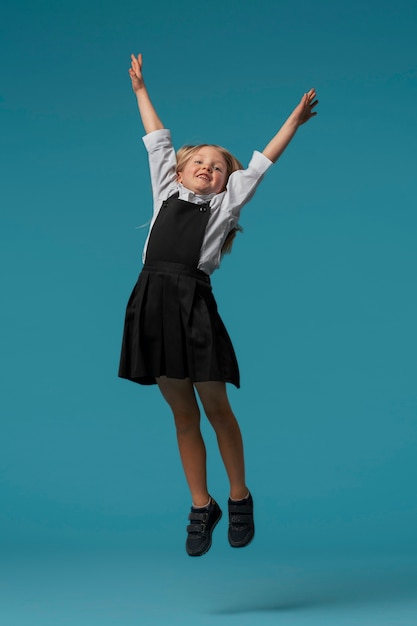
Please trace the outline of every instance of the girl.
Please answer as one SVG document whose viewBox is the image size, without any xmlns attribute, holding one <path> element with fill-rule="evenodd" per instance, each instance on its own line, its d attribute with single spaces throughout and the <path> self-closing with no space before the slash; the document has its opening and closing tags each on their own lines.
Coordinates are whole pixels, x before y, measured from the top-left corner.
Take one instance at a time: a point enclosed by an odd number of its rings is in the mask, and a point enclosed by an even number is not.
<svg viewBox="0 0 417 626">
<path fill-rule="evenodd" d="M 206 472 L 206 451 L 200 428 L 200 412 L 196 397 L 196 391 L 206 415 L 214 429 L 230 484 L 228 541 L 235 548 L 247 546 L 254 536 L 253 501 L 245 480 L 244 457 L 241 432 L 228 400 L 225 383 L 230 382 L 239 388 L 239 371 L 232 343 L 220 317 L 212 294 L 209 275 L 219 266 L 222 254 L 227 249 L 236 230 L 241 209 L 250 199 L 266 171 L 278 159 L 301 125 L 315 115 L 316 95 L 314 88 L 305 94 L 286 122 L 261 153 L 255 151 L 246 170 L 226 149 L 213 145 L 186 146 L 175 155 L 170 135 L 158 116 L 149 97 L 142 74 L 142 55 L 132 56 L 129 72 L 146 135 L 143 140 L 148 151 L 154 203 L 154 212 L 143 254 L 144 265 L 127 306 L 119 376 L 141 384 L 156 384 L 173 412 L 180 455 L 192 500 L 185 551 L 191 556 L 201 556 L 211 547 L 213 529 L 222 517 L 221 509 L 208 492 Z"/>
</svg>

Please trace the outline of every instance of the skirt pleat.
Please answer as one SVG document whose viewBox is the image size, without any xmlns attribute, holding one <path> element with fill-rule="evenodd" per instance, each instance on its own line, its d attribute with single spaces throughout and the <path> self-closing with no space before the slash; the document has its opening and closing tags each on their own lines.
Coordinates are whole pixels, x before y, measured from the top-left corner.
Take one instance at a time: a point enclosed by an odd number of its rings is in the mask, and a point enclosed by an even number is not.
<svg viewBox="0 0 417 626">
<path fill-rule="evenodd" d="M 127 304 L 119 372 L 119 376 L 141 384 L 154 384 L 159 376 L 181 379 L 189 378 L 193 382 L 220 381 L 233 383 L 238 388 L 240 384 L 238 364 L 231 340 L 219 315 L 208 276 L 198 270 L 176 264 L 163 263 L 155 267 L 144 266 Z"/>
</svg>

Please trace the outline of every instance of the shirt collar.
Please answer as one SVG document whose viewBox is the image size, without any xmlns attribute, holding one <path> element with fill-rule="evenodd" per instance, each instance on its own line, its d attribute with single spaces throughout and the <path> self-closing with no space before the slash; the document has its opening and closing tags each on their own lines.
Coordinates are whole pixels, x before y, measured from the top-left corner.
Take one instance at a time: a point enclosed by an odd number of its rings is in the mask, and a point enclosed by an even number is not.
<svg viewBox="0 0 417 626">
<path fill-rule="evenodd" d="M 203 203 L 209 202 L 216 194 L 214 193 L 206 195 L 199 195 L 184 187 L 182 183 L 178 183 L 179 198 L 184 200 L 198 204 Z"/>
</svg>

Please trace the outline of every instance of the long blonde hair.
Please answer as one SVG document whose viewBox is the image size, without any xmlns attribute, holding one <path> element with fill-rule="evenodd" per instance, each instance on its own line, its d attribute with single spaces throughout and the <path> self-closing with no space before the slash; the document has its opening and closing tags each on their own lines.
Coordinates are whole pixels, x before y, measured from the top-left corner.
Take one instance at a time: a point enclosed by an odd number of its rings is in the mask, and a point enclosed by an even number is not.
<svg viewBox="0 0 417 626">
<path fill-rule="evenodd" d="M 177 162 L 176 173 L 179 174 L 183 169 L 192 156 L 202 148 L 209 147 L 217 150 L 223 158 L 226 164 L 226 184 L 231 174 L 235 171 L 244 169 L 240 161 L 230 152 L 221 146 L 214 144 L 201 144 L 197 145 L 185 145 L 178 150 L 176 154 Z M 242 227 L 238 224 L 230 230 L 222 246 L 221 253 L 223 255 L 231 252 L 233 243 L 237 232 L 243 232 Z"/>
</svg>

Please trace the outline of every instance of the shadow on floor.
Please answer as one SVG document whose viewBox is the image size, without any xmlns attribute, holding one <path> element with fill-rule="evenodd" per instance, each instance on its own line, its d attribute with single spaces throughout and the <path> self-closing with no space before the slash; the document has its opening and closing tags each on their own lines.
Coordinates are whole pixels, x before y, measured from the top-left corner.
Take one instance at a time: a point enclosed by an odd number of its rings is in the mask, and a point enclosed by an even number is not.
<svg viewBox="0 0 417 626">
<path fill-rule="evenodd" d="M 385 561 L 380 560 L 372 562 L 359 562 L 354 565 L 341 562 L 336 565 L 310 563 L 306 565 L 286 569 L 282 568 L 274 577 L 262 577 L 258 580 L 253 576 L 248 577 L 248 582 L 243 585 L 240 580 L 241 589 L 230 589 L 229 600 L 222 606 L 209 613 L 219 615 L 229 615 L 256 612 L 281 612 L 302 611 L 317 607 L 332 606 L 346 606 L 372 604 L 396 604 L 397 602 L 417 600 L 417 562 Z"/>
</svg>

